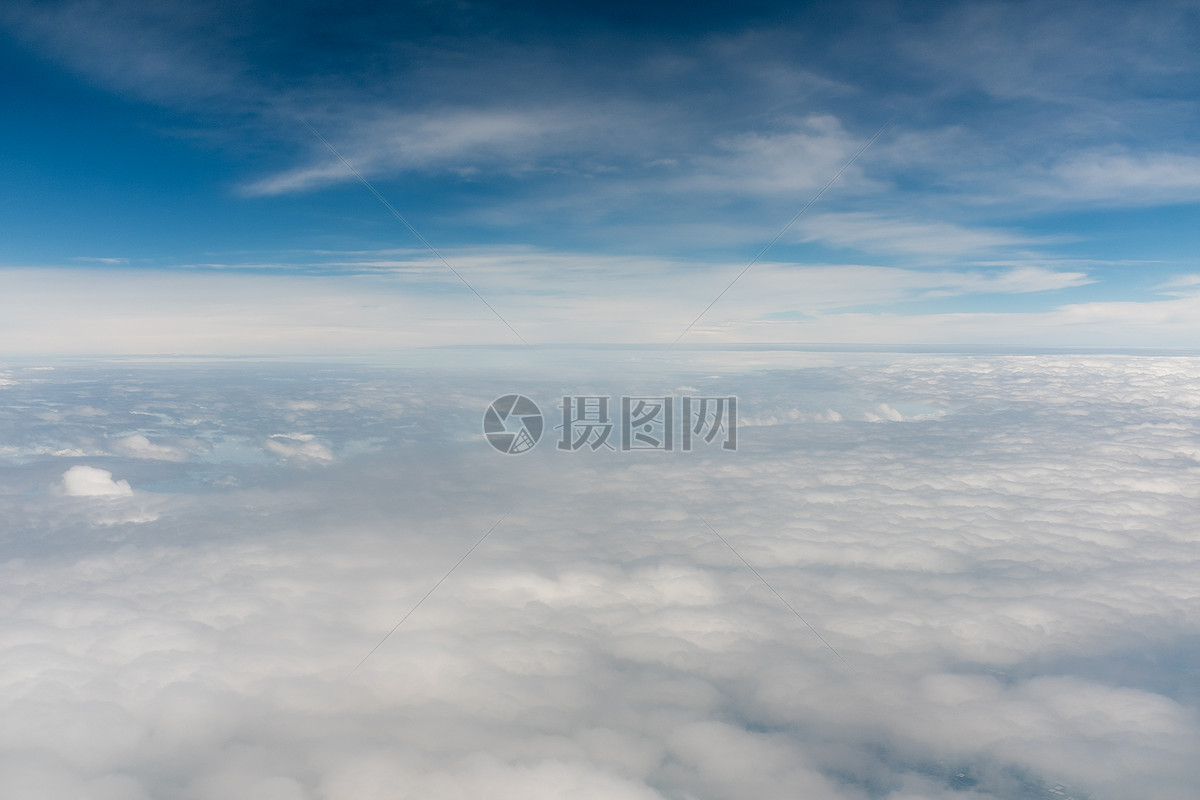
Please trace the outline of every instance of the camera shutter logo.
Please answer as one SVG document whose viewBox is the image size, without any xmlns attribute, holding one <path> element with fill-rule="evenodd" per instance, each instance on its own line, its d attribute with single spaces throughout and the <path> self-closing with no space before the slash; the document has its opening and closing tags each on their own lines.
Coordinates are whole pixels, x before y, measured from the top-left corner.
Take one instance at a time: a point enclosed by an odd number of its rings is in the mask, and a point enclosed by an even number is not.
<svg viewBox="0 0 1200 800">
<path fill-rule="evenodd" d="M 541 437 L 544 427 L 544 421 L 540 408 L 530 399 L 520 394 L 510 394 L 501 397 L 492 402 L 485 413 L 483 421 L 483 432 L 490 444 L 501 452 L 508 454 L 517 454 L 525 452 L 533 448 Z"/>
</svg>

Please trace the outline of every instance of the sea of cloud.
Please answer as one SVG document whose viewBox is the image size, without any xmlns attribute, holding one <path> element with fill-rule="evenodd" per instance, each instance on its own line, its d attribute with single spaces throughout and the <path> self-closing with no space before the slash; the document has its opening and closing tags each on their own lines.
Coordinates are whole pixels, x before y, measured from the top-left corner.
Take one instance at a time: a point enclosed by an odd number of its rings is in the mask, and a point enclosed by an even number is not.
<svg viewBox="0 0 1200 800">
<path fill-rule="evenodd" d="M 624 352 L 588 363 L 545 351 L 481 368 L 341 363 L 13 364 L 0 370 L 0 790 L 2 798 L 338 800 L 489 798 L 722 799 L 1074 798 L 1191 800 L 1200 772 L 1200 359 L 1121 356 L 979 356 Z M 738 395 L 739 451 L 699 444 L 692 453 L 565 452 L 556 447 L 562 395 Z M 535 398 L 549 419 L 542 442 L 523 456 L 500 455 L 479 434 L 484 407 L 508 391 Z M 476 542 L 479 547 L 416 606 Z"/>
</svg>

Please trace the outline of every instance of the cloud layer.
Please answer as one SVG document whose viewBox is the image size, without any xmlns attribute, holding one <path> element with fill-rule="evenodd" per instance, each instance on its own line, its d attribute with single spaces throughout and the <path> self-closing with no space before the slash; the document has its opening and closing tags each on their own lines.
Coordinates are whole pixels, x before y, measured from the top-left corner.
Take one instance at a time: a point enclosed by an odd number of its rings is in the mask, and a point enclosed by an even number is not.
<svg viewBox="0 0 1200 800">
<path fill-rule="evenodd" d="M 1200 465 L 1198 369 L 1194 359 L 1121 357 L 894 357 L 788 353 L 694 354 L 691 368 L 671 368 L 636 350 L 598 370 L 563 354 L 561 366 L 498 368 L 492 378 L 454 370 L 281 364 L 10 369 L 5 374 L 2 580 L 0 786 L 6 796 L 54 796 L 367 800 L 405 793 L 427 797 L 785 798 L 1093 798 L 1189 798 L 1199 777 L 1189 756 L 1200 744 L 1195 659 L 1200 638 L 1195 531 Z M 478 431 L 483 408 L 505 391 L 525 391 L 551 416 L 560 393 L 667 394 L 685 391 L 738 395 L 745 419 L 738 453 L 563 453 L 549 439 L 519 458 L 494 453 Z M 55 495 L 65 470 L 111 488 L 116 474 L 155 500 L 157 519 L 119 524 L 97 520 L 93 498 Z M 183 461 L 108 454 L 103 471 L 74 456 L 113 435 L 195 443 Z M 504 513 L 509 516 L 357 671 L 350 670 Z M 706 520 L 847 660 L 849 669 L 701 521 Z"/>
</svg>

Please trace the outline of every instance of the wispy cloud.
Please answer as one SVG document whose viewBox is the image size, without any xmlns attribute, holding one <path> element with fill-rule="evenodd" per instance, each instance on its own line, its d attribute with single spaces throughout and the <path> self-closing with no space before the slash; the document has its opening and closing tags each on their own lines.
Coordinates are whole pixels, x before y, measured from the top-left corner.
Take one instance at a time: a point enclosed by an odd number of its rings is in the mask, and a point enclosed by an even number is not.
<svg viewBox="0 0 1200 800">
<path fill-rule="evenodd" d="M 1099 203 L 1127 206 L 1138 206 L 1200 201 L 1200 156 L 1181 153 L 1130 152 L 1123 149 L 1085 152 L 1071 155 L 1052 167 L 1044 183 L 1030 187 L 1029 191 L 1080 203 Z"/>
<path fill-rule="evenodd" d="M 72 259 L 76 261 L 90 262 L 107 265 L 123 265 L 129 263 L 129 259 L 125 258 L 111 257 L 84 257 L 83 256 Z"/>
<path fill-rule="evenodd" d="M 684 192 L 700 191 L 755 195 L 796 194 L 821 188 L 870 137 L 856 137 L 846 130 L 842 121 L 831 115 L 812 115 L 803 119 L 782 121 L 772 131 L 744 133 L 716 141 L 715 149 L 696 158 L 688 175 L 669 181 L 667 187 Z M 855 164 L 840 178 L 839 189 L 879 191 L 880 182 L 867 180 L 861 167 Z"/>
<path fill-rule="evenodd" d="M 33 46 L 88 77 L 92 82 L 128 95 L 175 107 L 217 103 L 228 109 L 236 99 L 243 113 L 253 84 L 243 69 L 245 63 L 232 45 L 234 21 L 223 15 L 219 4 L 201 4 L 169 0 L 153 3 L 126 0 L 99 2 L 94 0 L 58 0 L 46 3 L 20 2 L 6 5 L 0 20 L 18 39 Z"/>
<path fill-rule="evenodd" d="M 1166 282 L 1155 287 L 1156 290 L 1163 294 L 1179 297 L 1187 297 L 1200 292 L 1200 274 L 1185 274 L 1177 276 Z"/>
<path fill-rule="evenodd" d="M 635 116 L 623 112 L 618 119 L 598 109 L 560 107 L 529 110 L 462 108 L 410 114 L 376 114 L 361 108 L 339 116 L 338 123 L 351 122 L 348 130 L 332 124 L 325 131 L 349 162 L 364 175 L 390 176 L 409 171 L 454 173 L 466 177 L 485 170 L 517 175 L 526 171 L 555 169 L 560 158 L 570 155 L 584 160 L 572 169 L 585 172 L 588 159 L 618 155 L 622 134 L 631 135 L 623 124 Z M 343 164 L 322 148 L 315 151 L 321 163 L 256 180 L 242 187 L 248 195 L 268 195 L 310 190 L 324 185 L 355 180 Z M 607 120 L 607 124 L 597 124 L 597 117 Z"/>
<path fill-rule="evenodd" d="M 868 212 L 820 213 L 803 219 L 795 228 L 800 241 L 819 241 L 838 247 L 868 253 L 916 256 L 931 260 L 945 260 L 951 257 L 976 256 L 1012 248 L 1054 243 L 1054 238 L 1024 235 L 1000 229 L 972 228 L 948 222 L 891 217 Z"/>
</svg>

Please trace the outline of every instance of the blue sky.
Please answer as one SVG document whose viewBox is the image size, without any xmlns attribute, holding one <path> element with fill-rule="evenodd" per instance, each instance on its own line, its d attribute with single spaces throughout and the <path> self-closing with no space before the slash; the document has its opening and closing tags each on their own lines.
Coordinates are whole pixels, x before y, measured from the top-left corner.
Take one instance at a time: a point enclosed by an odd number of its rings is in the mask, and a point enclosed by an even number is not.
<svg viewBox="0 0 1200 800">
<path fill-rule="evenodd" d="M 687 336 L 695 343 L 763 342 L 1193 347 L 1200 332 L 1200 270 L 1195 261 L 1200 175 L 1197 3 L 738 4 L 435 4 L 8 3 L 0 17 L 0 62 L 5 70 L 0 270 L 4 352 L 360 353 L 414 345 L 506 343 L 514 338 L 306 129 L 310 122 L 532 343 L 669 342 L 889 118 L 884 133 Z"/>
</svg>

